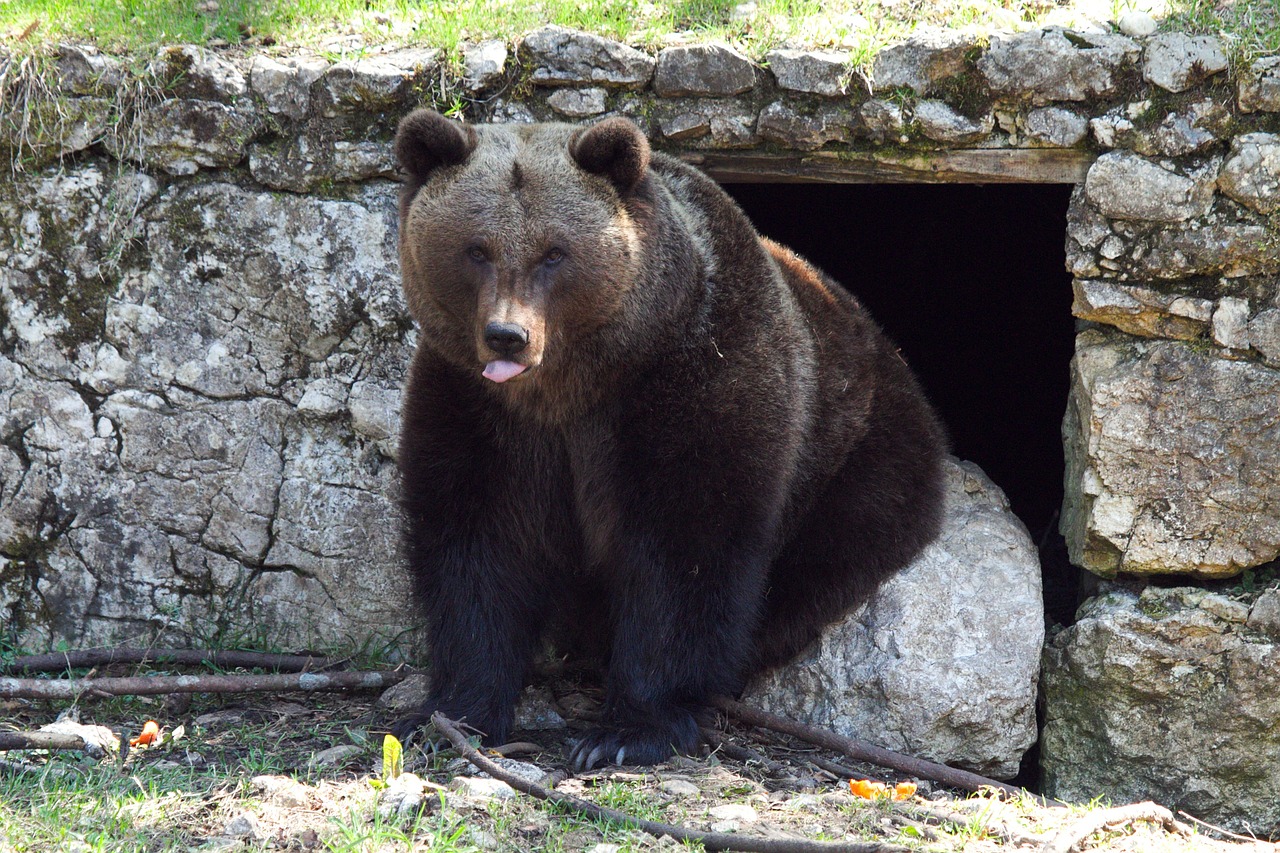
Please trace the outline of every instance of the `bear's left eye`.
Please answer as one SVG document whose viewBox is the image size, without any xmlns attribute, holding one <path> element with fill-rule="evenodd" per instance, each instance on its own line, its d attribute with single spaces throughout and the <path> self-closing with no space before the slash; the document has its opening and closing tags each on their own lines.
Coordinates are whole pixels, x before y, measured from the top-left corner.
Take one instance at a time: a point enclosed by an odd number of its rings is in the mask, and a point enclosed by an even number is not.
<svg viewBox="0 0 1280 853">
<path fill-rule="evenodd" d="M 544 256 L 543 262 L 550 267 L 558 264 L 565 258 L 565 254 L 560 248 L 551 248 Z"/>
</svg>

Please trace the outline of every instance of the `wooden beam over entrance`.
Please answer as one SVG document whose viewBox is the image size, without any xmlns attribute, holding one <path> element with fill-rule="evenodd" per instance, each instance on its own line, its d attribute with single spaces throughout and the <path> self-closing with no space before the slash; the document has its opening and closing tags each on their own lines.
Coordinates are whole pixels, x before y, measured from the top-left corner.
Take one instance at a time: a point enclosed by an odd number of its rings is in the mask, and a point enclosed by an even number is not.
<svg viewBox="0 0 1280 853">
<path fill-rule="evenodd" d="M 845 152 L 823 151 L 801 154 L 774 154 L 728 150 L 681 152 L 680 157 L 721 183 L 951 183 L 974 184 L 1001 183 L 1038 183 L 1079 184 L 1096 156 L 1094 152 L 1075 149 L 951 149 L 907 154 L 896 152 Z"/>
</svg>

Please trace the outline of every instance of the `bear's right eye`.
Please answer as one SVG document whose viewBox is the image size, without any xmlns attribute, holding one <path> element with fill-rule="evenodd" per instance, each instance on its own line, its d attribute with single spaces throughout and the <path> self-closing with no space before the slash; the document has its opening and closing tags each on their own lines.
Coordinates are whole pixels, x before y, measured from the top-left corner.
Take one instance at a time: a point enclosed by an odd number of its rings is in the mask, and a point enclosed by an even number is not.
<svg viewBox="0 0 1280 853">
<path fill-rule="evenodd" d="M 478 263 L 483 263 L 489 260 L 488 254 L 482 247 L 476 246 L 472 246 L 467 249 L 467 254 L 470 259 Z"/>
</svg>

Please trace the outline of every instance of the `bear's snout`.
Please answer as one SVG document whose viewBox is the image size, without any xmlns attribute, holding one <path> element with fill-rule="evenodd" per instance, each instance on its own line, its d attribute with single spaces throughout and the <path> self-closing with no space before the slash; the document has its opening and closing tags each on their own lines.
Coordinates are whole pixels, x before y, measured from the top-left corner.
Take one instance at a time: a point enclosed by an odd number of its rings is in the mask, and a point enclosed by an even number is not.
<svg viewBox="0 0 1280 853">
<path fill-rule="evenodd" d="M 508 358 L 524 350 L 529 345 L 529 331 L 516 323 L 504 322 L 489 322 L 484 328 L 484 341 L 486 345 L 492 352 L 501 357 Z"/>
</svg>

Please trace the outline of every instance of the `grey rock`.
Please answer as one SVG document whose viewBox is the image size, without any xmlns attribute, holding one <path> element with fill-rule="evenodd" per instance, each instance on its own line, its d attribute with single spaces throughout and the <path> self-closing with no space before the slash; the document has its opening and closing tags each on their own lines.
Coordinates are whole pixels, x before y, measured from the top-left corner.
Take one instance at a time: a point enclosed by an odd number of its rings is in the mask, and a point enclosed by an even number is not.
<svg viewBox="0 0 1280 853">
<path fill-rule="evenodd" d="M 1228 61 L 1219 39 L 1212 36 L 1191 36 L 1181 33 L 1166 33 L 1151 38 L 1147 43 L 1142 66 L 1143 78 L 1169 91 L 1182 92 L 1209 76 L 1228 69 Z"/>
<path fill-rule="evenodd" d="M 59 100 L 35 100 L 26 105 L 21 119 L 0 112 L 0 148 L 7 148 L 12 152 L 19 152 L 26 162 L 25 168 L 45 165 L 65 156 L 84 150 L 106 138 L 114 115 L 114 108 L 110 99 L 98 97 L 76 97 Z M 20 161 L 17 168 L 24 168 Z"/>
<path fill-rule="evenodd" d="M 765 60 L 781 89 L 835 97 L 849 95 L 852 72 L 850 68 L 850 55 L 846 52 L 784 49 L 776 49 L 767 53 Z"/>
<path fill-rule="evenodd" d="M 59 45 L 56 66 L 59 90 L 74 95 L 109 95 L 119 88 L 124 78 L 120 63 L 112 57 L 99 53 L 95 47 L 88 45 Z"/>
<path fill-rule="evenodd" d="M 1072 369 L 1072 391 L 1063 429 L 1067 454 L 1066 496 L 1061 527 L 1073 562 L 1106 578 L 1120 572 L 1144 575 L 1189 575 L 1199 577 L 1229 577 L 1275 558 L 1280 551 L 1280 468 L 1268 453 L 1280 444 L 1280 432 L 1273 415 L 1280 400 L 1280 373 L 1255 363 L 1217 358 L 1196 345 L 1166 340 L 1143 341 L 1093 330 L 1079 334 Z"/>
<path fill-rule="evenodd" d="M 801 110 L 783 101 L 777 101 L 762 110 L 756 127 L 761 137 L 789 148 L 808 150 L 819 148 L 830 141 L 847 142 L 853 137 L 852 118 L 847 110 L 832 107 Z"/>
<path fill-rule="evenodd" d="M 463 84 L 470 93 L 482 93 L 499 85 L 504 78 L 508 56 L 508 47 L 502 40 L 486 40 L 479 43 L 465 46 L 462 55 L 464 69 Z"/>
<path fill-rule="evenodd" d="M 250 67 L 249 85 L 252 92 L 260 99 L 268 112 L 297 120 L 305 118 L 310 110 L 310 89 L 328 67 L 328 63 L 318 59 L 290 58 L 278 61 L 266 56 L 261 55 L 254 57 Z"/>
<path fill-rule="evenodd" d="M 1121 35 L 1070 33 L 1054 28 L 1009 35 L 993 35 L 989 48 L 976 63 L 992 89 L 998 95 L 1031 99 L 1033 104 L 1044 105 L 1056 101 L 1081 101 L 1095 97 L 1112 95 L 1117 89 L 1122 70 L 1136 62 L 1141 50 L 1137 43 Z"/>
<path fill-rule="evenodd" d="M 748 147 L 759 143 L 761 137 L 757 133 L 757 113 L 751 105 L 735 99 L 689 98 L 685 99 L 666 99 L 658 102 L 655 116 L 658 129 L 667 138 L 679 140 L 693 148 L 719 149 Z"/>
<path fill-rule="evenodd" d="M 1246 332 L 1251 346 L 1260 353 L 1265 363 L 1273 367 L 1280 367 L 1280 308 L 1267 308 L 1259 312 L 1249 320 Z"/>
<path fill-rule="evenodd" d="M 356 182 L 379 177 L 392 177 L 397 173 L 394 157 L 390 144 L 360 140 L 334 140 L 307 131 L 295 137 L 250 145 L 248 151 L 250 172 L 255 179 L 269 187 L 297 192 L 309 192 L 336 183 Z"/>
<path fill-rule="evenodd" d="M 516 708 L 514 728 L 518 730 L 543 731 L 565 729 L 567 724 L 554 705 L 548 691 L 535 688 L 531 686 L 526 688 Z"/>
<path fill-rule="evenodd" d="M 1250 308 L 1248 300 L 1235 297 L 1222 297 L 1212 317 L 1212 335 L 1214 342 L 1224 347 L 1244 350 L 1249 348 L 1248 323 Z"/>
<path fill-rule="evenodd" d="M 974 37 L 956 31 L 927 27 L 918 27 L 906 41 L 889 46 L 878 53 L 874 61 L 872 74 L 874 90 L 879 93 L 905 87 L 921 95 L 934 94 L 937 82 L 963 74 L 968 70 L 967 55 L 977 46 Z"/>
<path fill-rule="evenodd" d="M 730 803 L 710 808 L 707 812 L 712 819 L 723 821 L 732 821 L 740 823 L 752 823 L 759 820 L 759 815 L 755 808 L 746 804 Z"/>
<path fill-rule="evenodd" d="M 644 88 L 653 77 L 656 63 L 653 57 L 622 44 L 589 33 L 581 32 L 554 25 L 539 28 L 525 36 L 521 46 L 529 55 L 533 68 L 531 79 L 535 84 L 552 86 L 597 84 L 632 89 Z"/>
<path fill-rule="evenodd" d="M 666 779 L 659 784 L 659 790 L 667 794 L 680 798 L 698 797 L 701 793 L 700 787 L 689 781 L 684 779 Z"/>
<path fill-rule="evenodd" d="M 312 100 L 321 115 L 330 118 L 353 112 L 377 113 L 407 108 L 411 89 L 415 83 L 427 83 L 437 71 L 439 63 L 439 51 L 432 49 L 403 49 L 356 60 L 339 62 L 327 68 L 312 86 Z"/>
<path fill-rule="evenodd" d="M 1268 56 L 1255 61 L 1246 73 L 1241 75 L 1237 85 L 1239 108 L 1244 112 L 1266 111 L 1280 112 L 1280 56 Z"/>
<path fill-rule="evenodd" d="M 1045 653 L 1046 723 L 1041 747 L 1047 795 L 1072 802 L 1088 802 L 1101 795 L 1114 802 L 1156 801 L 1217 825 L 1264 836 L 1280 831 L 1280 804 L 1272 793 L 1280 787 L 1280 734 L 1276 727 L 1275 695 L 1280 695 L 1280 632 L 1241 625 L 1236 614 L 1218 615 L 1222 598 L 1197 589 L 1149 587 L 1141 593 L 1111 588 L 1082 606 L 1077 623 L 1053 639 Z"/>
<path fill-rule="evenodd" d="M 423 780 L 414 773 L 402 773 L 387 781 L 387 786 L 379 792 L 376 813 L 383 818 L 400 817 L 409 817 L 422 809 L 427 799 L 427 787 Z"/>
<path fill-rule="evenodd" d="M 994 117 L 989 112 L 977 119 L 972 119 L 958 112 L 941 100 L 922 100 L 915 105 L 914 116 L 925 136 L 936 141 L 951 144 L 959 144 L 975 142 L 984 138 L 990 134 L 994 126 Z"/>
<path fill-rule="evenodd" d="M 560 113 L 570 117 L 579 118 L 602 114 L 606 108 L 606 91 L 598 86 L 584 89 L 557 89 L 547 99 L 547 104 Z"/>
<path fill-rule="evenodd" d="M 1212 130 L 1202 126 L 1208 123 L 1216 123 L 1218 118 L 1229 119 L 1222 107 L 1211 100 L 1200 102 L 1189 109 L 1170 113 L 1154 128 L 1144 131 L 1135 131 L 1133 146 L 1141 154 L 1178 157 L 1202 151 L 1218 141 L 1218 137 Z"/>
<path fill-rule="evenodd" d="M 313 754 L 308 762 L 310 766 L 317 768 L 341 767 L 362 754 L 364 750 L 359 746 L 352 744 L 343 744 L 322 750 Z"/>
<path fill-rule="evenodd" d="M 246 812 L 231 819 L 223 828 L 223 835 L 233 838 L 252 840 L 256 839 L 260 836 L 258 820 L 255 816 Z"/>
<path fill-rule="evenodd" d="M 1271 587 L 1260 594 L 1250 609 L 1248 618 L 1246 623 L 1249 628 L 1280 639 L 1280 587 Z"/>
<path fill-rule="evenodd" d="M 942 534 L 909 567 L 889 581 L 867 605 L 829 628 L 818 643 L 795 661 L 750 684 L 744 702 L 889 748 L 1007 778 L 1016 773 L 1022 753 L 1037 739 L 1034 706 L 1044 628 L 1039 563 L 1035 547 L 999 489 L 972 463 L 947 463 L 947 515 Z"/>
<path fill-rule="evenodd" d="M 877 143 L 897 141 L 903 136 L 906 124 L 902 108 L 899 104 L 889 101 L 877 99 L 872 99 L 863 103 L 859 108 L 859 115 L 870 138 Z"/>
<path fill-rule="evenodd" d="M 268 802 L 287 808 L 306 808 L 310 799 L 308 787 L 292 777 L 272 774 L 261 774 L 250 779 L 250 788 Z"/>
<path fill-rule="evenodd" d="M 1280 135 L 1264 133 L 1252 133 L 1238 137 L 1232 141 L 1230 153 L 1219 175 L 1218 184 L 1221 191 L 1261 214 L 1270 214 L 1280 210 Z"/>
<path fill-rule="evenodd" d="M 490 799 L 501 800 L 512 799 L 516 797 L 516 791 L 506 782 L 486 777 L 455 776 L 449 783 L 449 788 L 471 799 L 486 800 Z"/>
<path fill-rule="evenodd" d="M 237 66 L 206 49 L 190 45 L 177 45 L 162 48 L 149 67 L 149 72 L 178 98 L 234 103 L 245 96 L 248 90 L 244 76 Z"/>
<path fill-rule="evenodd" d="M 1198 339 L 1205 334 L 1212 319 L 1215 305 L 1212 300 L 1133 284 L 1104 280 L 1088 280 L 1076 279 L 1073 284 L 1072 314 L 1082 319 L 1108 324 L 1135 335 L 1190 340 Z"/>
<path fill-rule="evenodd" d="M 109 135 L 106 146 L 113 153 L 178 176 L 194 175 L 200 168 L 223 168 L 237 164 L 244 159 L 247 146 L 261 130 L 261 124 L 255 113 L 214 101 L 170 98 L 145 111 L 136 121 L 137 137 L 125 138 Z"/>
<path fill-rule="evenodd" d="M 1076 111 L 1060 107 L 1045 107 L 1030 111 L 1027 115 L 1025 125 L 1027 136 L 1037 144 L 1053 147 L 1073 147 L 1083 141 L 1088 132 L 1089 125 L 1087 119 Z"/>
<path fill-rule="evenodd" d="M 550 781 L 548 772 L 533 764 L 503 757 L 491 757 L 491 760 L 503 770 L 512 775 L 532 784 L 545 785 Z M 488 774 L 473 765 L 467 764 L 469 771 L 475 773 L 481 778 L 490 778 Z"/>
<path fill-rule="evenodd" d="M 381 693 L 377 701 L 378 706 L 396 713 L 403 713 L 413 710 L 417 710 L 427 700 L 430 686 L 430 677 L 425 673 L 413 673 L 397 684 L 388 688 Z"/>
<path fill-rule="evenodd" d="M 732 96 L 751 90 L 755 83 L 755 66 L 747 57 L 727 45 L 717 44 L 700 44 L 667 48 L 658 53 L 653 81 L 654 90 L 661 97 L 702 96 Z"/>
<path fill-rule="evenodd" d="M 1206 214 L 1213 200 L 1215 174 L 1181 175 L 1143 157 L 1127 152 L 1110 152 L 1099 157 L 1089 169 L 1085 182 L 1085 195 L 1105 216 L 1115 219 L 1131 219 L 1176 222 Z"/>
</svg>

